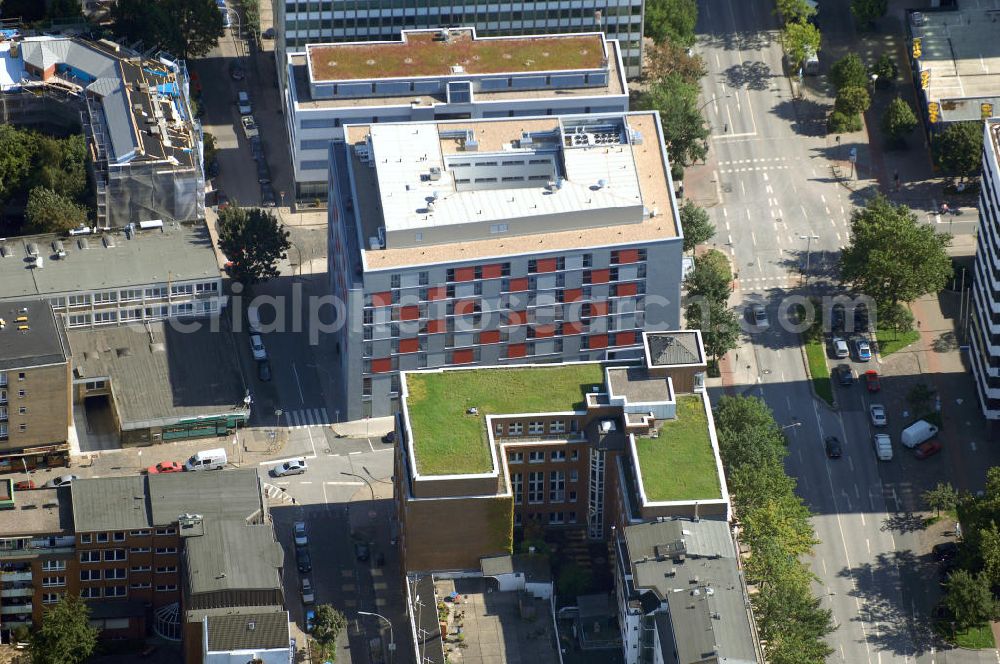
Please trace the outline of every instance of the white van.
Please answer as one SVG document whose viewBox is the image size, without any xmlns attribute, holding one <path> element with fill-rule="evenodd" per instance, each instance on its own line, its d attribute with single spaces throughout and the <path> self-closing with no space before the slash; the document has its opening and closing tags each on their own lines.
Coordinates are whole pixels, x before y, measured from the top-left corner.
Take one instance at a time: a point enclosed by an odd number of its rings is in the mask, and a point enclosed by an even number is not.
<svg viewBox="0 0 1000 664">
<path fill-rule="evenodd" d="M 893 455 L 890 435 L 885 434 L 876 434 L 873 439 L 874 448 L 878 461 L 892 461 Z"/>
<path fill-rule="evenodd" d="M 811 49 L 807 49 L 805 61 L 802 68 L 804 75 L 818 75 L 820 72 L 820 65 L 817 53 Z"/>
<path fill-rule="evenodd" d="M 189 471 L 212 470 L 221 470 L 227 465 L 228 461 L 225 448 L 218 448 L 209 450 L 200 451 L 191 456 L 184 464 L 184 470 Z"/>
<path fill-rule="evenodd" d="M 937 434 L 939 428 L 924 420 L 919 420 L 902 431 L 901 438 L 902 444 L 908 448 L 914 448 L 918 445 L 928 440 Z"/>
</svg>

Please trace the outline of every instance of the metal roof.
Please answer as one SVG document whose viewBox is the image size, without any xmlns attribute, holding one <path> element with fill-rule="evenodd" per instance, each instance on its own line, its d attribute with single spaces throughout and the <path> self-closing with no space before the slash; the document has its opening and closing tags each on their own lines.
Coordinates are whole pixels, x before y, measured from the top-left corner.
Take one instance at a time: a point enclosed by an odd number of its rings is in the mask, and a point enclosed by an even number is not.
<svg viewBox="0 0 1000 664">
<path fill-rule="evenodd" d="M 122 232 L 64 238 L 52 234 L 11 238 L 0 241 L 0 299 L 40 296 L 44 297 L 91 291 L 198 280 L 214 280 L 220 277 L 218 262 L 204 221 L 193 224 L 165 223 L 162 229 L 133 232 L 130 240 Z M 29 244 L 36 244 L 43 261 L 43 268 L 32 267 L 27 261 Z M 66 256 L 57 259 L 51 243 L 61 239 Z M 105 235 L 113 239 L 115 245 L 109 248 L 103 240 Z"/>
<path fill-rule="evenodd" d="M 270 650 L 290 647 L 289 619 L 287 611 L 282 611 L 261 612 L 233 615 L 206 616 L 207 636 L 207 653 L 236 651 L 241 650 Z"/>
<path fill-rule="evenodd" d="M 696 331 L 672 331 L 659 333 L 646 333 L 649 354 L 648 361 L 651 366 L 672 366 L 704 363 L 704 358 L 699 337 L 700 333 Z"/>
<path fill-rule="evenodd" d="M 69 355 L 69 346 L 60 322 L 56 318 L 48 301 L 35 299 L 7 300 L 0 302 L 0 319 L 5 323 L 0 329 L 0 370 L 6 370 L 65 363 Z M 22 317 L 27 320 L 18 321 Z"/>
</svg>

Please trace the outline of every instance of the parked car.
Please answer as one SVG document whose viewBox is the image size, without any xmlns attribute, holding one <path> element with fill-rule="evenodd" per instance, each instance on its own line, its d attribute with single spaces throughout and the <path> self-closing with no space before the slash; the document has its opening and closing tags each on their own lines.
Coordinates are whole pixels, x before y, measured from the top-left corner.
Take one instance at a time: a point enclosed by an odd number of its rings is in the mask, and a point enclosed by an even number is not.
<svg viewBox="0 0 1000 664">
<path fill-rule="evenodd" d="M 867 340 L 863 338 L 860 338 L 855 341 L 855 348 L 858 360 L 864 362 L 870 361 L 872 357 L 871 349 Z"/>
<path fill-rule="evenodd" d="M 869 409 L 872 425 L 878 427 L 887 425 L 887 417 L 885 407 L 880 404 L 871 404 Z"/>
<path fill-rule="evenodd" d="M 269 169 L 265 159 L 257 160 L 257 175 L 258 183 L 262 184 L 271 182 Z"/>
<path fill-rule="evenodd" d="M 854 309 L 854 327 L 856 332 L 861 332 L 868 331 L 869 327 L 869 312 L 866 304 L 862 303 L 858 303 Z"/>
<path fill-rule="evenodd" d="M 944 542 L 934 545 L 932 552 L 936 561 L 941 562 L 955 558 L 958 555 L 959 549 L 957 542 Z"/>
<path fill-rule="evenodd" d="M 395 441 L 395 431 L 391 431 L 383 435 L 381 439 L 383 443 L 388 444 L 393 444 Z"/>
<path fill-rule="evenodd" d="M 901 436 L 901 441 L 903 445 L 909 448 L 914 448 L 918 445 L 932 438 L 938 431 L 938 427 L 924 420 L 918 420 L 902 431 Z"/>
<path fill-rule="evenodd" d="M 891 461 L 893 457 L 893 453 L 892 449 L 890 436 L 886 434 L 876 434 L 873 438 L 874 449 L 878 460 L 881 461 Z"/>
<path fill-rule="evenodd" d="M 315 627 L 316 613 L 314 609 L 308 609 L 305 614 L 305 630 L 307 633 L 311 633 Z"/>
<path fill-rule="evenodd" d="M 78 475 L 68 474 L 55 477 L 44 484 L 42 488 L 57 488 L 71 485 L 73 481 L 81 478 Z"/>
<path fill-rule="evenodd" d="M 260 139 L 259 135 L 250 138 L 249 141 L 250 145 L 253 155 L 254 159 L 259 161 L 263 159 L 263 151 L 261 139 Z"/>
<path fill-rule="evenodd" d="M 250 335 L 250 344 L 253 358 L 258 361 L 267 360 L 267 354 L 261 336 L 257 334 Z"/>
<path fill-rule="evenodd" d="M 754 304 L 751 309 L 751 320 L 753 324 L 761 328 L 767 328 L 769 324 L 768 316 L 765 307 L 761 304 Z"/>
<path fill-rule="evenodd" d="M 249 139 L 255 136 L 259 136 L 259 132 L 255 121 L 252 115 L 245 115 L 241 117 L 241 121 L 246 138 Z"/>
<path fill-rule="evenodd" d="M 238 81 L 243 80 L 244 73 L 242 68 L 237 61 L 232 61 L 229 66 L 229 73 L 232 79 Z"/>
<path fill-rule="evenodd" d="M 261 186 L 261 203 L 263 207 L 275 207 L 276 202 L 274 189 L 270 183 L 263 183 Z"/>
<path fill-rule="evenodd" d="M 308 540 L 305 522 L 298 521 L 293 524 L 293 532 L 294 542 L 296 546 L 305 546 L 308 544 Z"/>
<path fill-rule="evenodd" d="M 845 322 L 845 310 L 843 304 L 834 304 L 831 310 L 831 330 L 839 332 L 844 330 Z"/>
<path fill-rule="evenodd" d="M 151 466 L 146 469 L 146 474 L 163 474 L 170 473 L 181 472 L 185 469 L 181 463 L 173 461 L 163 461 Z"/>
<path fill-rule="evenodd" d="M 853 374 L 851 368 L 848 364 L 840 364 L 836 366 L 835 370 L 839 383 L 843 386 L 851 386 L 853 383 Z"/>
<path fill-rule="evenodd" d="M 298 571 L 303 574 L 311 572 L 312 568 L 311 563 L 311 558 L 307 547 L 303 546 L 297 546 L 295 550 Z"/>
<path fill-rule="evenodd" d="M 834 436 L 827 436 L 824 441 L 826 454 L 828 458 L 840 458 L 842 455 L 842 446 L 838 438 Z"/>
<path fill-rule="evenodd" d="M 914 449 L 914 456 L 920 461 L 936 454 L 942 450 L 943 446 L 938 440 L 934 439 L 923 442 Z"/>
<path fill-rule="evenodd" d="M 270 27 L 263 31 L 262 31 L 261 35 L 263 39 L 275 39 L 276 31 L 274 27 Z"/>
<path fill-rule="evenodd" d="M 272 376 L 269 361 L 265 359 L 257 362 L 258 375 L 258 379 L 263 382 L 269 382 Z"/>
<path fill-rule="evenodd" d="M 237 103 L 239 111 L 242 116 L 247 116 L 252 114 L 252 107 L 249 95 L 246 91 L 242 90 L 238 92 Z"/>
<path fill-rule="evenodd" d="M 14 490 L 30 490 L 38 488 L 33 480 L 28 479 L 19 481 L 14 484 Z"/>
<path fill-rule="evenodd" d="M 356 558 L 357 560 L 362 562 L 370 560 L 370 549 L 368 545 L 360 542 L 356 542 L 354 546 Z"/>
<path fill-rule="evenodd" d="M 314 603 L 315 599 L 311 580 L 307 577 L 303 576 L 300 580 L 300 590 L 303 604 L 309 605 Z"/>
<path fill-rule="evenodd" d="M 199 451 L 194 454 L 186 461 L 184 466 L 186 471 L 219 470 L 223 470 L 228 463 L 226 451 L 223 447 L 214 449 Z"/>
<path fill-rule="evenodd" d="M 847 343 L 843 338 L 834 336 L 832 340 L 833 353 L 835 358 L 841 359 L 849 357 L 850 353 Z"/>
<path fill-rule="evenodd" d="M 878 372 L 874 370 L 869 370 L 865 372 L 865 379 L 868 392 L 875 393 L 880 391 L 880 380 Z"/>
<path fill-rule="evenodd" d="M 282 477 L 301 474 L 305 473 L 308 467 L 304 458 L 300 458 L 290 460 L 273 467 L 270 471 L 271 477 Z"/>
</svg>

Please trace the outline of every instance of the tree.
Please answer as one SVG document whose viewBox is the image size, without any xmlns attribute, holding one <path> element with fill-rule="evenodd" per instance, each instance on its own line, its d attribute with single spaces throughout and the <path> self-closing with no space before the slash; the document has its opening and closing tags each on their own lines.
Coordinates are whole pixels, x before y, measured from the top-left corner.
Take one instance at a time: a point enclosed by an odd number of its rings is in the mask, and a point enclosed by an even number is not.
<svg viewBox="0 0 1000 664">
<path fill-rule="evenodd" d="M 30 170 L 34 148 L 33 143 L 25 132 L 9 124 L 0 124 L 0 198 L 7 200 L 21 190 L 24 181 L 27 177 Z"/>
<path fill-rule="evenodd" d="M 979 541 L 980 555 L 983 565 L 983 572 L 992 586 L 1000 584 L 1000 530 L 995 522 L 991 522 L 988 528 L 979 529 Z"/>
<path fill-rule="evenodd" d="M 85 224 L 87 220 L 87 209 L 76 203 L 71 199 L 43 186 L 37 186 L 30 191 L 25 209 L 25 220 L 29 231 L 38 233 L 53 232 L 64 232 Z"/>
<path fill-rule="evenodd" d="M 90 608 L 77 595 L 66 595 L 61 600 L 45 609 L 40 626 L 31 634 L 29 648 L 32 664 L 76 664 L 85 660 L 92 654 L 97 644 L 98 630 L 89 625 Z"/>
<path fill-rule="evenodd" d="M 887 139 L 892 143 L 901 144 L 905 143 L 906 138 L 917 126 L 918 120 L 910 105 L 899 96 L 891 100 L 882 117 L 882 130 Z"/>
<path fill-rule="evenodd" d="M 830 71 L 830 79 L 835 88 L 838 90 L 849 87 L 860 87 L 864 88 L 867 84 L 869 78 L 867 69 L 861 59 L 857 54 L 852 52 L 835 62 Z"/>
<path fill-rule="evenodd" d="M 947 128 L 939 134 L 935 142 L 939 163 L 946 171 L 963 179 L 978 173 L 981 165 L 983 140 L 983 123 L 978 121 L 972 122 L 961 122 L 949 124 Z"/>
<path fill-rule="evenodd" d="M 697 245 L 707 242 L 714 237 L 716 231 L 709 218 L 707 211 L 688 200 L 680 207 L 680 218 L 683 236 L 683 251 L 693 251 Z"/>
<path fill-rule="evenodd" d="M 167 33 L 171 30 L 161 3 L 155 0 L 119 0 L 112 6 L 110 15 L 114 25 L 113 31 L 120 38 L 127 42 L 143 41 L 146 48 L 159 48 L 164 47 Z"/>
<path fill-rule="evenodd" d="M 940 510 L 951 510 L 955 509 L 959 498 L 958 493 L 950 483 L 944 482 L 939 482 L 934 488 L 924 491 L 921 496 L 924 502 L 940 516 Z"/>
<path fill-rule="evenodd" d="M 937 392 L 924 383 L 918 383 L 911 388 L 907 394 L 906 399 L 914 411 L 919 412 L 924 412 L 929 408 L 931 400 Z"/>
<path fill-rule="evenodd" d="M 32 23 L 40 20 L 45 17 L 46 8 L 46 4 L 37 0 L 3 0 L 2 5 L 2 16 L 5 18 L 19 18 L 26 23 Z"/>
<path fill-rule="evenodd" d="M 80 0 L 50 0 L 46 14 L 49 19 L 59 19 L 80 18 L 82 14 L 81 4 Z"/>
<path fill-rule="evenodd" d="M 592 574 L 589 569 L 581 567 L 572 561 L 560 566 L 557 570 L 557 578 L 556 585 L 559 595 L 565 598 L 570 598 L 585 594 L 590 590 L 592 582 Z"/>
<path fill-rule="evenodd" d="M 318 647 L 320 658 L 335 661 L 336 653 L 336 641 L 348 624 L 344 614 L 329 604 L 321 604 L 316 607 L 316 613 L 312 635 Z"/>
<path fill-rule="evenodd" d="M 835 109 L 840 112 L 850 116 L 857 115 L 866 111 L 870 106 L 870 95 L 865 87 L 849 86 L 839 90 L 835 102 Z"/>
<path fill-rule="evenodd" d="M 851 0 L 851 11 L 854 16 L 862 28 L 871 24 L 877 19 L 885 15 L 887 11 L 887 0 Z"/>
<path fill-rule="evenodd" d="M 690 298 L 701 298 L 725 304 L 731 291 L 732 276 L 729 261 L 723 253 L 717 250 L 711 250 L 695 258 L 693 267 L 684 282 Z"/>
<path fill-rule="evenodd" d="M 871 70 L 873 74 L 877 75 L 877 83 L 880 85 L 886 85 L 895 80 L 898 76 L 898 68 L 895 61 L 889 53 L 883 53 L 876 61 Z"/>
<path fill-rule="evenodd" d="M 688 164 L 707 156 L 709 131 L 700 112 L 696 106 L 699 90 L 697 86 L 687 82 L 677 73 L 673 73 L 653 83 L 650 87 L 639 99 L 639 107 L 646 110 L 657 110 L 660 114 L 666 148 L 671 161 Z"/>
<path fill-rule="evenodd" d="M 952 240 L 950 235 L 938 233 L 931 227 L 918 222 L 915 214 L 904 204 L 895 205 L 881 195 L 877 195 L 862 209 L 854 210 L 851 217 L 851 242 L 841 253 L 840 265 L 841 279 L 859 291 L 873 298 L 880 306 L 913 300 L 925 294 L 943 289 L 952 275 L 952 264 L 946 250 Z"/>
<path fill-rule="evenodd" d="M 644 18 L 645 36 L 651 38 L 654 42 L 659 43 L 667 39 L 684 46 L 691 46 L 694 42 L 694 32 L 697 21 L 698 11 L 696 0 L 649 0 L 646 5 Z"/>
<path fill-rule="evenodd" d="M 646 77 L 652 80 L 658 80 L 677 73 L 683 81 L 690 84 L 697 84 L 700 79 L 707 74 L 707 68 L 703 59 L 698 55 L 693 54 L 685 47 L 668 38 L 645 49 L 646 61 Z"/>
<path fill-rule="evenodd" d="M 819 53 L 821 37 L 818 28 L 814 25 L 804 20 L 799 20 L 787 23 L 783 31 L 782 36 L 790 67 L 797 71 L 803 64 L 809 54 Z"/>
<path fill-rule="evenodd" d="M 183 59 L 204 55 L 213 48 L 224 34 L 222 14 L 213 0 L 120 0 L 111 12 L 115 33 L 131 41 L 142 40 L 146 48 L 162 48 Z"/>
<path fill-rule="evenodd" d="M 701 329 L 705 351 L 716 360 L 731 350 L 735 348 L 739 339 L 740 329 L 739 322 L 734 311 L 730 309 L 722 302 L 706 300 L 699 300 L 689 304 L 686 311 L 686 317 L 688 329 Z"/>
<path fill-rule="evenodd" d="M 777 0 L 776 7 L 776 11 L 783 19 L 787 23 L 807 20 L 816 14 L 816 8 L 804 0 Z"/>
<path fill-rule="evenodd" d="M 231 272 L 233 278 L 245 284 L 254 284 L 278 276 L 277 261 L 287 258 L 286 252 L 292 246 L 288 240 L 289 234 L 271 211 L 258 208 L 247 208 L 231 205 L 219 214 L 219 247 L 232 263 Z"/>
<path fill-rule="evenodd" d="M 896 335 L 908 332 L 913 329 L 914 317 L 912 313 L 908 307 L 902 303 L 897 302 L 881 309 L 878 313 L 879 323 L 879 327 L 887 328 L 893 331 Z"/>
<path fill-rule="evenodd" d="M 950 576 L 946 584 L 947 590 L 944 600 L 945 605 L 952 612 L 957 627 L 962 630 L 975 626 L 983 625 L 996 614 L 996 605 L 990 587 L 989 582 L 985 575 L 981 573 L 974 576 L 965 569 L 956 569 Z"/>
<path fill-rule="evenodd" d="M 861 130 L 863 126 L 859 115 L 855 114 L 850 115 L 834 110 L 831 114 L 828 125 L 829 132 L 836 134 L 847 133 Z"/>
</svg>

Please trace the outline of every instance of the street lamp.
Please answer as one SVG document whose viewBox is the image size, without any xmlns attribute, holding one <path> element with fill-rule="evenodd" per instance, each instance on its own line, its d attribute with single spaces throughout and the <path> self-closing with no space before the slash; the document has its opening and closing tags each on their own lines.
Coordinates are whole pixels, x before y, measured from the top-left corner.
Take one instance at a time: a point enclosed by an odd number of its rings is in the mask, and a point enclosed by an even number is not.
<svg viewBox="0 0 1000 664">
<path fill-rule="evenodd" d="M 390 633 L 390 641 L 388 650 L 389 650 L 390 655 L 389 659 L 391 663 L 394 657 L 395 647 L 392 624 L 389 619 L 379 613 L 362 611 L 357 611 L 358 615 L 376 617 L 384 621 L 388 625 Z"/>
<path fill-rule="evenodd" d="M 355 477 L 362 480 L 368 487 L 371 493 L 371 498 L 374 503 L 375 499 L 375 493 L 372 484 L 368 480 L 368 479 L 361 475 L 345 471 L 341 471 L 341 474 L 346 476 Z"/>
<path fill-rule="evenodd" d="M 730 98 L 733 96 L 730 94 L 726 94 L 724 95 L 716 95 L 700 106 L 695 112 L 699 112 L 709 104 L 714 102 L 721 98 Z"/>
<path fill-rule="evenodd" d="M 277 409 L 273 412 L 276 418 L 276 425 L 275 429 L 281 428 L 280 427 L 280 419 L 284 412 L 282 409 Z"/>
<path fill-rule="evenodd" d="M 236 32 L 232 34 L 235 49 L 237 57 L 243 57 L 240 53 L 237 36 L 242 37 L 240 14 L 232 7 L 227 7 L 226 10 L 227 17 L 230 13 L 236 17 Z"/>
<path fill-rule="evenodd" d="M 807 241 L 807 250 L 805 270 L 805 276 L 808 280 L 808 274 L 810 269 L 811 247 L 811 241 L 821 239 L 816 235 L 800 235 L 799 238 Z"/>
</svg>

